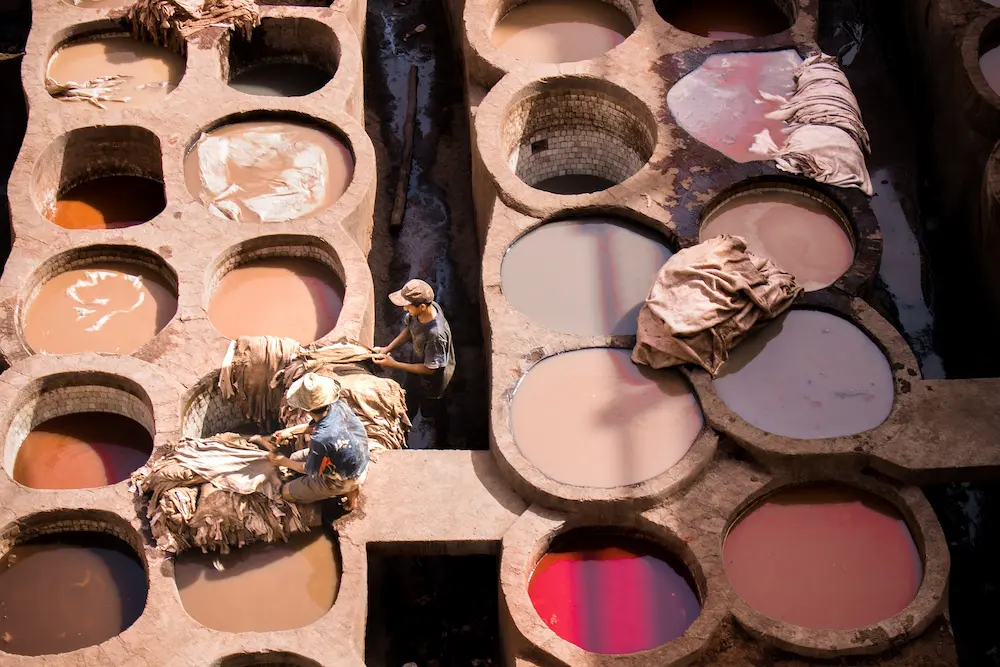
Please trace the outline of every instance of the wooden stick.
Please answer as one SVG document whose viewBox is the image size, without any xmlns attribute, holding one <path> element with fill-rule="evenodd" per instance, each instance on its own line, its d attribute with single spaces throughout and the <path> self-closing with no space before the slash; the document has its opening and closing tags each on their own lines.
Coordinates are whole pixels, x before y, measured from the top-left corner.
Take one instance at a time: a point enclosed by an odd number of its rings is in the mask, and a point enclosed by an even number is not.
<svg viewBox="0 0 1000 667">
<path fill-rule="evenodd" d="M 404 140 L 402 156 L 390 222 L 390 229 L 397 229 L 401 226 L 406 204 L 406 200 L 413 155 L 413 138 L 416 114 L 417 94 L 417 67 L 412 64 L 409 71 L 408 88 L 407 113 L 404 128 Z"/>
</svg>

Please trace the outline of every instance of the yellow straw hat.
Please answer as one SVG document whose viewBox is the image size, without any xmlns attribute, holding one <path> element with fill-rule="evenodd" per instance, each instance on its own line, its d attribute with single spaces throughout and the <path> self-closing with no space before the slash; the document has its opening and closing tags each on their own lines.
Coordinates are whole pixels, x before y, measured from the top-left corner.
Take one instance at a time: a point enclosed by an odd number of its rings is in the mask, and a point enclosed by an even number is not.
<svg viewBox="0 0 1000 667">
<path fill-rule="evenodd" d="M 307 373 L 292 384 L 285 394 L 287 404 L 293 408 L 308 411 L 317 410 L 338 401 L 341 389 L 338 382 L 331 378 L 313 373 Z"/>
</svg>

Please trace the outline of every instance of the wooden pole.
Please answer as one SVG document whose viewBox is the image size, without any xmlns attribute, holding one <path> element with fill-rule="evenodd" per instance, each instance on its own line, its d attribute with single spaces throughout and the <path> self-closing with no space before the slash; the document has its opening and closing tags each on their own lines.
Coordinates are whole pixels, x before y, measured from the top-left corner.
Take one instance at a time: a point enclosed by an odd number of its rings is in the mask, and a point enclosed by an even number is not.
<svg viewBox="0 0 1000 667">
<path fill-rule="evenodd" d="M 413 139 L 416 113 L 417 97 L 417 66 L 412 64 L 409 71 L 408 86 L 407 109 L 404 127 L 404 139 L 403 148 L 390 222 L 390 228 L 395 230 L 401 227 L 406 205 L 406 201 L 413 156 Z"/>
</svg>

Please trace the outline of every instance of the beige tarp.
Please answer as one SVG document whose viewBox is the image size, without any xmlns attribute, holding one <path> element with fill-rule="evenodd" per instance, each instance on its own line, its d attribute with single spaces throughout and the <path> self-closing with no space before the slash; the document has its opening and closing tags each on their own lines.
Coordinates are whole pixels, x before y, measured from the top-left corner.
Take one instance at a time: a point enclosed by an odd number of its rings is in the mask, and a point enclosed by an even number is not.
<svg viewBox="0 0 1000 667">
<path fill-rule="evenodd" d="M 219 384 L 223 396 L 234 402 L 248 419 L 259 424 L 276 419 L 287 426 L 304 423 L 306 414 L 291 409 L 284 403 L 284 393 L 293 382 L 310 371 L 336 379 L 341 384 L 341 398 L 359 418 L 365 428 L 371 449 L 399 449 L 406 446 L 406 436 L 412 426 L 406 413 L 405 392 L 395 380 L 372 375 L 363 363 L 377 356 L 364 347 L 348 343 L 340 343 L 324 347 L 301 347 L 293 340 L 268 337 L 242 337 L 232 343 L 223 364 Z"/>
<path fill-rule="evenodd" d="M 805 59 L 795 72 L 796 92 L 788 99 L 761 92 L 763 99 L 781 102 L 782 106 L 765 117 L 787 122 L 791 129 L 780 147 L 767 129 L 756 135 L 751 151 L 774 159 L 781 170 L 804 175 L 817 181 L 841 187 L 857 187 L 871 197 L 873 191 L 864 156 L 870 151 L 869 137 L 863 123 L 859 106 L 846 77 L 836 64 L 836 58 L 820 53 Z"/>
<path fill-rule="evenodd" d="M 757 322 L 774 318 L 789 308 L 793 300 L 803 290 L 795 285 L 794 278 L 770 261 L 748 253 L 743 238 L 723 235 L 682 250 L 671 257 L 660 270 L 638 317 L 637 343 L 632 355 L 633 361 L 656 368 L 692 363 L 698 364 L 714 375 L 728 358 L 729 352 Z"/>
<path fill-rule="evenodd" d="M 148 496 L 147 518 L 158 549 L 175 554 L 191 548 L 228 552 L 230 548 L 261 541 L 266 542 L 285 541 L 292 534 L 306 531 L 320 523 L 319 505 L 296 505 L 285 501 L 280 494 L 281 481 L 278 470 L 267 460 L 267 453 L 235 434 L 227 433 L 204 439 L 186 438 L 176 445 L 157 450 L 149 463 L 132 474 L 131 483 L 134 492 Z"/>
</svg>

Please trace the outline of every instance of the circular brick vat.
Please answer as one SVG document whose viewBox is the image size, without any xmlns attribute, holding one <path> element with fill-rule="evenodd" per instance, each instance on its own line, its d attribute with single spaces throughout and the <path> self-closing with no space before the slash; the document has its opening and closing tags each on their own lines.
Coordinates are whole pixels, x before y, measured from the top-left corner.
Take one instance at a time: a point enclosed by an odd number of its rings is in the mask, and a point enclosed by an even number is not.
<svg viewBox="0 0 1000 667">
<path fill-rule="evenodd" d="M 56 34 L 46 70 L 48 92 L 54 97 L 66 102 L 110 108 L 149 105 L 160 101 L 178 86 L 186 68 L 186 54 L 173 51 L 169 48 L 135 38 L 118 24 L 107 20 L 79 25 Z M 70 86 L 69 81 L 83 86 Z"/>
<path fill-rule="evenodd" d="M 508 0 L 501 3 L 496 12 L 497 19 L 490 32 L 490 40 L 504 55 L 526 61 L 549 63 L 576 62 L 595 58 L 613 49 L 633 32 L 639 21 L 637 3 L 631 0 Z"/>
<path fill-rule="evenodd" d="M 1000 96 L 1000 20 L 994 20 L 984 27 L 979 37 L 979 67 L 988 85 L 996 94 Z"/>
<path fill-rule="evenodd" d="M 336 74 L 340 57 L 339 39 L 328 26 L 313 19 L 287 17 L 265 17 L 247 40 L 241 33 L 230 33 L 227 78 L 230 86 L 242 92 L 253 95 L 295 97 L 310 94 L 325 86 Z"/>
<path fill-rule="evenodd" d="M 254 238 L 230 248 L 216 262 L 211 271 L 206 291 L 206 305 L 212 325 L 223 335 L 232 339 L 247 335 L 270 335 L 293 338 L 304 344 L 320 339 L 334 329 L 342 308 L 345 294 L 345 271 L 334 249 L 322 238 L 310 236 L 280 235 Z"/>
<path fill-rule="evenodd" d="M 752 333 L 735 348 L 713 383 L 716 393 L 729 408 L 746 422 L 767 433 L 802 440 L 839 437 L 861 433 L 876 428 L 886 420 L 893 407 L 895 382 L 892 370 L 884 352 L 864 331 L 840 316 L 819 310 L 793 309 Z"/>
<path fill-rule="evenodd" d="M 216 217 L 239 222 L 260 223 L 285 222 L 318 214 L 332 206 L 347 190 L 354 178 L 355 157 L 346 133 L 329 123 L 299 113 L 255 111 L 223 118 L 201 131 L 191 143 L 184 161 L 185 180 L 190 194 L 205 205 Z"/>
<path fill-rule="evenodd" d="M 28 383 L 15 398 L 11 421 L 3 442 L 3 459 L 5 471 L 16 481 L 38 488 L 91 488 L 124 480 L 131 472 L 144 464 L 152 448 L 152 438 L 155 433 L 152 402 L 144 389 L 130 379 L 101 372 L 73 372 L 46 376 Z"/>
<path fill-rule="evenodd" d="M 145 608 L 148 591 L 148 579 L 141 538 L 124 520 L 107 511 L 66 511 L 38 514 L 6 527 L 0 537 L 0 603 L 6 611 L 0 625 L 4 640 L 0 655 L 7 653 L 31 656 L 60 654 L 99 644 L 120 634 L 137 621 Z"/>
<path fill-rule="evenodd" d="M 677 556 L 649 536 L 596 528 L 578 528 L 556 536 L 535 565 L 528 583 L 528 595 L 536 612 L 549 628 L 563 639 L 591 653 L 619 655 L 654 649 L 682 636 L 700 614 L 701 605 L 694 576 Z"/>
<path fill-rule="evenodd" d="M 872 493 L 843 484 L 815 483 L 780 488 L 759 499 L 736 517 L 724 542 L 724 562 L 731 585 L 746 603 L 764 615 L 789 624 L 813 629 L 851 630 L 874 625 L 902 612 L 916 597 L 923 578 L 923 564 L 915 539 L 901 512 L 888 501 Z"/>
<path fill-rule="evenodd" d="M 562 353 L 537 363 L 520 381 L 511 400 L 511 426 L 515 442 L 522 453 L 543 475 L 563 484 L 609 489 L 636 485 L 663 474 L 686 456 L 705 425 L 697 399 L 682 374 L 673 370 L 658 371 L 633 364 L 628 350 L 592 348 Z"/>
<path fill-rule="evenodd" d="M 179 554 L 174 560 L 174 578 L 182 604 L 189 615 L 204 626 L 220 631 L 234 633 L 291 630 L 307 626 L 319 620 L 332 608 L 340 588 L 341 562 L 337 538 L 332 532 L 320 530 L 293 535 L 287 542 L 246 545 L 227 554 L 205 554 L 195 549 Z"/>
<path fill-rule="evenodd" d="M 242 654 L 227 657 L 215 663 L 212 667 L 322 667 L 319 662 L 288 652 L 265 652 L 253 654 Z"/>
<path fill-rule="evenodd" d="M 40 214 L 61 227 L 73 229 L 111 229 L 131 226 L 149 221 L 161 213 L 166 206 L 160 141 L 154 133 L 139 126 L 95 126 L 73 130 L 59 137 L 48 146 L 35 163 L 31 185 L 31 194 L 34 205 Z"/>
<path fill-rule="evenodd" d="M 589 79 L 566 78 L 537 83 L 520 92 L 508 107 L 500 128 L 501 150 L 507 164 L 521 181 L 534 188 L 557 194 L 574 195 L 601 191 L 626 180 L 641 169 L 651 157 L 656 143 L 656 122 L 645 104 L 625 90 L 609 84 Z"/>
<path fill-rule="evenodd" d="M 770 259 L 781 268 L 795 276 L 797 284 L 809 292 L 830 286 L 848 271 L 855 262 L 855 248 L 853 228 L 847 215 L 834 201 L 815 190 L 789 183 L 758 181 L 724 193 L 704 208 L 699 233 L 699 241 L 725 234 L 740 236 L 747 241 L 747 250 L 758 256 Z"/>
<path fill-rule="evenodd" d="M 638 312 L 658 271 L 672 254 L 665 237 L 649 228 L 615 216 L 580 216 L 547 222 L 529 231 L 514 242 L 505 253 L 501 267 L 501 284 L 504 295 L 514 308 L 539 324 L 555 331 L 584 335 L 636 334 Z"/>
<path fill-rule="evenodd" d="M 59 354 L 85 352 L 132 354 L 153 338 L 169 323 L 177 311 L 178 279 L 174 272 L 159 255 L 135 246 L 96 245 L 77 248 L 57 255 L 43 263 L 30 279 L 19 310 L 19 331 L 27 347 L 35 353 Z"/>
<path fill-rule="evenodd" d="M 758 38 L 786 31 L 797 19 L 797 3 L 793 0 L 654 0 L 657 11 L 664 20 L 680 30 L 717 40 Z"/>
<path fill-rule="evenodd" d="M 185 403 L 182 413 L 181 431 L 182 437 L 193 438 L 204 438 L 227 432 L 246 434 L 257 434 L 260 430 L 246 419 L 233 402 L 224 398 L 218 387 L 219 373 L 213 373 L 198 384 Z"/>
</svg>

